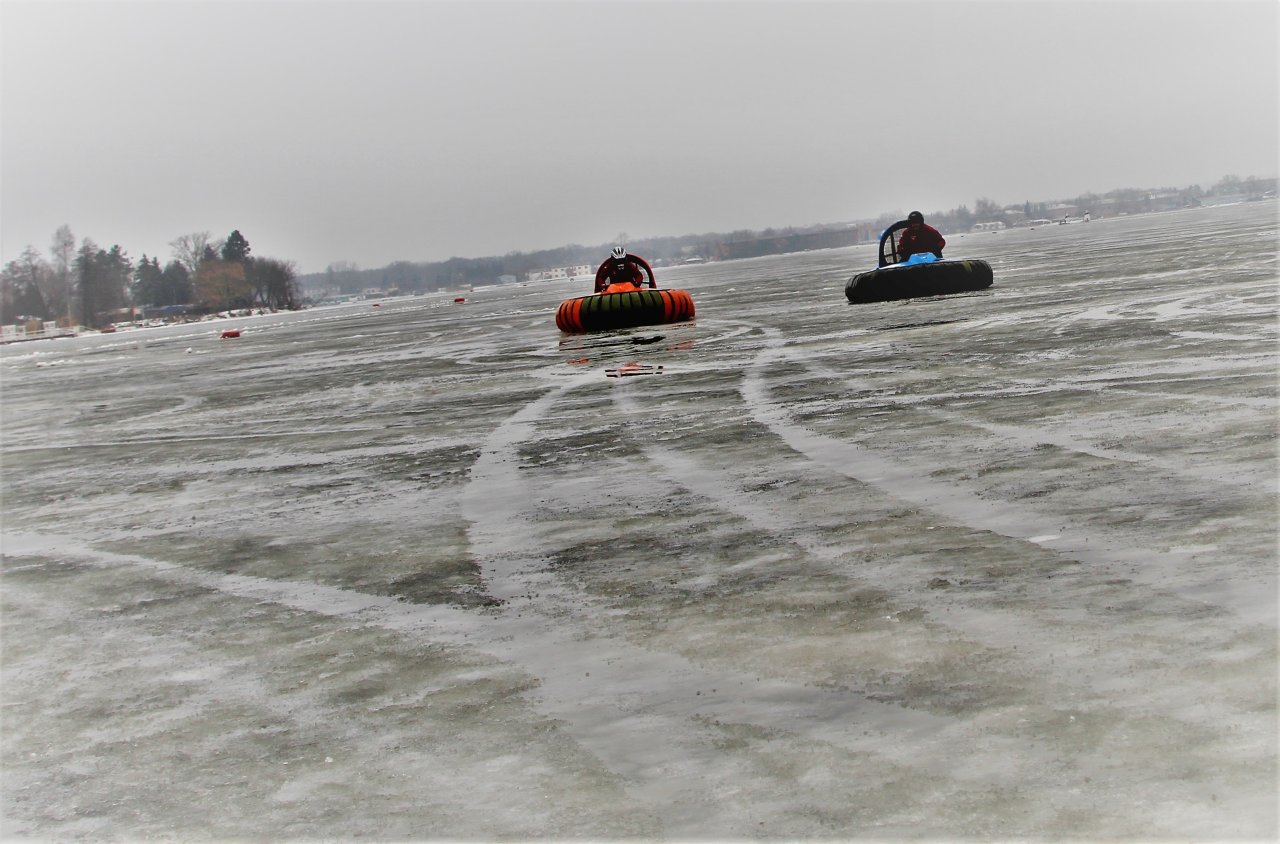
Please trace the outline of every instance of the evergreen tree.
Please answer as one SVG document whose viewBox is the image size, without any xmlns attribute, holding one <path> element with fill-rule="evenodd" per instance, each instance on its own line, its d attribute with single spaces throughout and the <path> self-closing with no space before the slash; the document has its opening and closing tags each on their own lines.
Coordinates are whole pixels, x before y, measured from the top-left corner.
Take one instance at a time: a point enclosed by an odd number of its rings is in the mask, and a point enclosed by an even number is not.
<svg viewBox="0 0 1280 844">
<path fill-rule="evenodd" d="M 221 252 L 221 259 L 226 262 L 233 263 L 245 263 L 249 256 L 250 247 L 247 241 L 238 230 L 234 230 L 223 244 Z"/>
<path fill-rule="evenodd" d="M 132 299 L 135 303 L 146 306 L 154 306 L 162 304 L 163 290 L 162 271 L 159 266 L 158 259 L 150 259 L 144 254 L 134 271 L 131 292 Z"/>
<path fill-rule="evenodd" d="M 110 317 L 112 312 L 123 307 L 127 300 L 127 292 L 132 271 L 128 258 L 117 244 L 109 250 L 98 249 L 91 239 L 85 238 L 76 258 L 77 289 L 80 295 L 83 325 L 95 328 L 112 321 Z"/>
<path fill-rule="evenodd" d="M 164 268 L 161 281 L 162 296 L 161 305 L 185 305 L 195 302 L 194 290 L 190 274 L 184 264 L 174 259 Z"/>
</svg>

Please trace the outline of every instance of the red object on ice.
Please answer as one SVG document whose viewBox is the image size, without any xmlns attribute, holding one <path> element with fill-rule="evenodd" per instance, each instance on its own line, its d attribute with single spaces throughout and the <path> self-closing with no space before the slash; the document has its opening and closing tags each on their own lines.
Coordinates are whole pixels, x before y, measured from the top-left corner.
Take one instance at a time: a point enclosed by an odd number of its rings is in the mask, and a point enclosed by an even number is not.
<svg viewBox="0 0 1280 844">
<path fill-rule="evenodd" d="M 220 337 L 223 339 L 234 338 L 238 338 L 241 334 L 240 330 L 232 329 L 222 330 Z"/>
<path fill-rule="evenodd" d="M 455 304 L 456 303 L 463 303 L 466 301 L 464 297 L 458 297 L 453 300 Z"/>
</svg>

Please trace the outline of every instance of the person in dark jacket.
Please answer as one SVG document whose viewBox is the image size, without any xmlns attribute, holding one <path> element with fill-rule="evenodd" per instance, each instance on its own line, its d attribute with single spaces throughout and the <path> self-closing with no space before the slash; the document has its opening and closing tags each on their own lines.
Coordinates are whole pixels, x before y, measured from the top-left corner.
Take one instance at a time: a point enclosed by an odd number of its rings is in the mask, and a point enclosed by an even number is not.
<svg viewBox="0 0 1280 844">
<path fill-rule="evenodd" d="M 647 274 L 648 287 L 656 287 L 652 269 L 645 259 L 639 256 L 627 253 L 624 247 L 615 245 L 610 256 L 598 268 L 595 279 L 595 293 L 605 292 L 610 285 L 633 285 L 638 288 L 645 286 Z"/>
<path fill-rule="evenodd" d="M 899 241 L 897 250 L 900 262 L 904 262 L 912 255 L 922 253 L 931 253 L 939 259 L 943 258 L 942 251 L 946 244 L 945 239 L 936 229 L 924 223 L 923 215 L 918 211 L 913 211 L 908 216 L 909 227 L 904 229 Z"/>
</svg>

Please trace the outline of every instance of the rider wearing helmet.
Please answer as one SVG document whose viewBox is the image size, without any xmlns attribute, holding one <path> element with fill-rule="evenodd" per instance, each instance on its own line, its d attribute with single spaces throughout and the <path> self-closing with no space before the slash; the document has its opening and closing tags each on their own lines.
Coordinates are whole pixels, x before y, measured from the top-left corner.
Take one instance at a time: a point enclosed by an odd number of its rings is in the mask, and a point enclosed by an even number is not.
<svg viewBox="0 0 1280 844">
<path fill-rule="evenodd" d="M 636 288 L 644 287 L 647 275 L 648 286 L 652 288 L 656 286 L 652 269 L 646 260 L 634 254 L 628 254 L 625 248 L 621 245 L 613 247 L 609 258 L 604 261 L 597 270 L 595 281 L 595 293 L 605 292 L 611 285 L 630 285 Z"/>
<path fill-rule="evenodd" d="M 904 231 L 898 243 L 897 251 L 900 262 L 905 262 L 911 255 L 921 253 L 932 253 L 937 259 L 942 259 L 942 250 L 946 244 L 945 239 L 936 229 L 924 223 L 922 212 L 914 211 L 907 216 L 908 226 Z"/>
</svg>

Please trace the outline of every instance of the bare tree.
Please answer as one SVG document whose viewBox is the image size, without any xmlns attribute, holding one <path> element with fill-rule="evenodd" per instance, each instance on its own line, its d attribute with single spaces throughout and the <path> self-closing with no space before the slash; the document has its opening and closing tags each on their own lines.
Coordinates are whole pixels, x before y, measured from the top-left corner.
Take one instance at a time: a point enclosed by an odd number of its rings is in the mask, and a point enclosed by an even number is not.
<svg viewBox="0 0 1280 844">
<path fill-rule="evenodd" d="M 55 299 L 51 300 L 51 308 L 57 304 L 56 313 L 63 314 L 69 327 L 72 320 L 73 290 L 73 269 L 76 253 L 75 238 L 69 226 L 64 224 L 55 231 L 49 251 L 52 259 L 52 275 Z"/>
<path fill-rule="evenodd" d="M 47 288 L 47 280 L 53 275 L 48 265 L 33 247 L 28 246 L 18 259 L 9 262 L 0 273 L 0 318 L 7 323 L 17 318 L 46 320 L 50 315 L 44 292 Z"/>
<path fill-rule="evenodd" d="M 208 231 L 182 235 L 169 244 L 172 250 L 172 257 L 185 267 L 192 278 L 196 275 L 206 252 L 207 247 L 214 246 L 214 252 L 219 250 L 212 242 Z"/>
<path fill-rule="evenodd" d="M 274 310 L 281 309 L 294 310 L 301 306 L 301 293 L 294 264 L 292 262 L 271 258 L 257 258 L 250 263 L 250 274 L 260 303 Z"/>
</svg>

